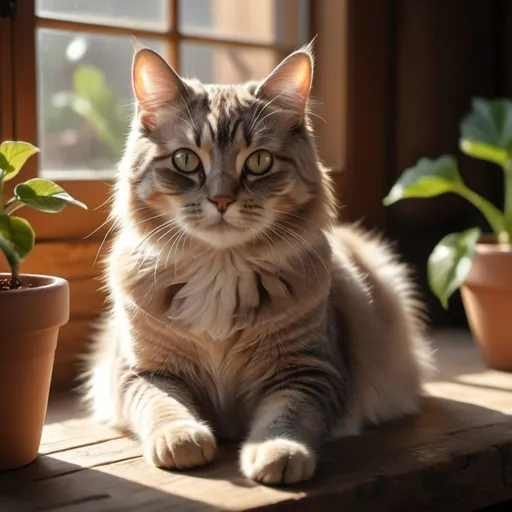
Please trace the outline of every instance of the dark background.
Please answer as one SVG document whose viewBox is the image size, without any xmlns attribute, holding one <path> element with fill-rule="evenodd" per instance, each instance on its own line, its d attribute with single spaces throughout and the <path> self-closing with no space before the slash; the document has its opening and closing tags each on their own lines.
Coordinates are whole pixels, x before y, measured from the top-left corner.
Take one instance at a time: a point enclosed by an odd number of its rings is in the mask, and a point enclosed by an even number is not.
<svg viewBox="0 0 512 512">
<path fill-rule="evenodd" d="M 452 231 L 461 230 L 476 224 L 487 228 L 476 209 L 458 197 L 448 195 L 433 199 L 408 200 L 385 209 L 380 202 L 402 171 L 424 156 L 432 158 L 449 153 L 457 156 L 463 177 L 468 185 L 501 207 L 503 190 L 501 169 L 463 156 L 458 152 L 459 122 L 470 109 L 471 99 L 477 96 L 488 98 L 512 96 L 512 0 L 365 0 L 349 3 L 348 110 L 347 172 L 341 193 L 343 219 L 354 220 L 364 216 L 366 226 L 381 228 L 396 241 L 405 259 L 414 265 L 426 296 L 433 325 L 467 325 L 459 295 L 451 298 L 449 311 L 444 311 L 427 289 L 425 268 L 429 253 L 442 236 Z"/>
</svg>

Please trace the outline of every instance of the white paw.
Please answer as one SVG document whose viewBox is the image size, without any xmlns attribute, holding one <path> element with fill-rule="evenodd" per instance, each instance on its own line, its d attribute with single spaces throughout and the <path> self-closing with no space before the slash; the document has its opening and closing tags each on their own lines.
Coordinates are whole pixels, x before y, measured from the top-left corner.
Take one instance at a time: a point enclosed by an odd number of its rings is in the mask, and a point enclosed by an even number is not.
<svg viewBox="0 0 512 512">
<path fill-rule="evenodd" d="M 314 453 L 305 445 L 294 441 L 279 439 L 255 443 L 248 443 L 243 446 L 241 454 L 241 470 L 246 477 L 265 484 L 290 484 L 309 479 L 313 476 L 316 466 L 316 458 Z"/>
<path fill-rule="evenodd" d="M 206 426 L 192 422 L 171 422 L 152 434 L 144 443 L 144 454 L 147 462 L 157 467 L 175 469 L 184 469 L 204 465 L 213 459 L 216 449 L 216 439 Z"/>
</svg>

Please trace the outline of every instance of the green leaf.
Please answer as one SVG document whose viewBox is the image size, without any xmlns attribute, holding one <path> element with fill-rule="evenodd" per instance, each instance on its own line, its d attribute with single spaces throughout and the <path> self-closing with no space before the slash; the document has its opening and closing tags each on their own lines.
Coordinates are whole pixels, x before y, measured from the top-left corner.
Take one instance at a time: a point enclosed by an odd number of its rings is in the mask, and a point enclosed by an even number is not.
<svg viewBox="0 0 512 512">
<path fill-rule="evenodd" d="M 68 205 L 74 205 L 82 208 L 87 209 L 86 205 L 70 196 L 63 188 L 51 181 L 45 179 L 35 178 L 16 186 L 14 192 L 16 200 L 37 210 L 49 213 L 57 213 L 61 211 Z"/>
<path fill-rule="evenodd" d="M 84 98 L 94 98 L 100 96 L 104 88 L 108 86 L 103 71 L 96 66 L 88 65 L 79 65 L 73 75 L 73 88 L 77 94 Z"/>
<path fill-rule="evenodd" d="M 126 125 L 124 109 L 116 90 L 109 85 L 102 70 L 92 65 L 79 65 L 73 75 L 73 86 L 74 92 L 63 93 L 54 99 L 56 103 L 67 106 L 84 118 L 99 139 L 108 146 L 116 158 L 121 154 L 124 144 L 124 135 L 126 131 Z"/>
<path fill-rule="evenodd" d="M 509 158 L 509 153 L 504 149 L 481 142 L 468 139 L 461 139 L 459 146 L 463 153 L 471 157 L 491 162 L 503 167 Z"/>
<path fill-rule="evenodd" d="M 472 111 L 462 119 L 460 126 L 461 139 L 470 141 L 483 143 L 496 148 L 500 148 L 506 151 L 510 154 L 512 151 L 512 101 L 504 99 L 487 100 L 480 98 L 475 98 L 472 103 Z"/>
<path fill-rule="evenodd" d="M 450 234 L 444 237 L 436 246 L 429 257 L 427 266 L 428 270 L 428 279 L 430 288 L 439 300 L 445 309 L 448 307 L 448 300 L 452 294 L 456 291 L 465 280 L 471 268 L 472 260 L 475 249 L 481 233 L 479 228 L 472 228 L 462 232 Z"/>
<path fill-rule="evenodd" d="M 1 236 L 10 243 L 20 260 L 26 257 L 26 256 L 33 248 L 35 241 L 35 234 L 29 223 L 23 218 L 1 214 L 0 217 L 0 236 Z"/>
<path fill-rule="evenodd" d="M 458 170 L 456 161 L 453 156 L 446 155 L 434 160 L 426 158 L 420 159 L 416 165 L 404 171 L 383 201 L 384 205 L 388 206 L 402 199 L 409 198 L 425 198 L 437 196 L 449 192 L 457 192 L 460 188 L 464 186 Z"/>
<path fill-rule="evenodd" d="M 4 172 L 4 180 L 7 181 L 11 179 L 17 175 L 29 157 L 38 152 L 40 150 L 31 144 L 26 142 L 7 141 L 0 144 L 0 167 Z"/>
</svg>

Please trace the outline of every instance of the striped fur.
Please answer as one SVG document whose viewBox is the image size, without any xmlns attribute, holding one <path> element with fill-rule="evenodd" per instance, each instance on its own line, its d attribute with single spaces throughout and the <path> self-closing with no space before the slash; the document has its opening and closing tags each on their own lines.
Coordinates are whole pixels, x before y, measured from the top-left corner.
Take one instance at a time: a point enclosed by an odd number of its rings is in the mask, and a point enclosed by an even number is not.
<svg viewBox="0 0 512 512">
<path fill-rule="evenodd" d="M 295 53 L 263 83 L 240 86 L 209 86 L 182 80 L 148 50 L 136 59 L 134 77 L 139 108 L 121 165 L 113 213 L 118 227 L 106 274 L 111 305 L 89 361 L 88 396 L 97 419 L 131 431 L 141 439 L 147 460 L 157 466 L 181 469 L 206 463 L 213 459 L 218 438 L 244 439 L 239 459 L 242 472 L 248 477 L 269 484 L 297 482 L 313 476 L 322 442 L 332 435 L 356 435 L 364 425 L 385 421 L 416 412 L 423 377 L 430 367 L 430 352 L 424 336 L 419 305 L 406 270 L 383 242 L 352 227 L 334 227 L 334 201 L 328 176 L 318 160 L 305 108 L 311 79 L 311 58 L 308 48 Z M 244 170 L 244 160 L 260 147 L 273 154 L 273 166 L 267 174 L 255 177 Z M 203 166 L 194 174 L 183 174 L 173 167 L 172 152 L 183 147 L 191 149 L 200 157 Z M 236 192 L 236 201 L 221 215 L 207 197 L 220 184 Z M 137 59 L 144 59 L 142 73 L 150 73 L 158 87 L 137 84 Z"/>
</svg>

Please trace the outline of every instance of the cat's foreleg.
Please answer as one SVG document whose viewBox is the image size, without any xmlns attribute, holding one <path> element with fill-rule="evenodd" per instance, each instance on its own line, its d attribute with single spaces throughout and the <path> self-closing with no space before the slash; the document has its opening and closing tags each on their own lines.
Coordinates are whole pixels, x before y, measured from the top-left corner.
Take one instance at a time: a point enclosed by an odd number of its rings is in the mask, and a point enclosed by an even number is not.
<svg viewBox="0 0 512 512">
<path fill-rule="evenodd" d="M 290 484 L 311 478 L 314 474 L 317 462 L 317 451 L 327 436 L 335 414 L 334 403 L 329 404 L 329 395 L 317 396 L 317 392 L 333 394 L 329 382 L 321 383 L 317 381 L 309 387 L 304 381 L 294 389 L 291 383 L 290 388 L 274 392 L 263 399 L 255 412 L 249 436 L 242 447 L 240 462 L 242 472 L 249 478 L 267 484 Z"/>
<path fill-rule="evenodd" d="M 190 395 L 180 381 L 146 374 L 140 375 L 132 374 L 124 386 L 122 405 L 124 418 L 131 429 L 141 440 L 146 460 L 154 466 L 176 469 L 183 469 L 202 465 L 212 461 L 216 450 L 216 440 L 210 428 L 200 420 Z"/>
</svg>

